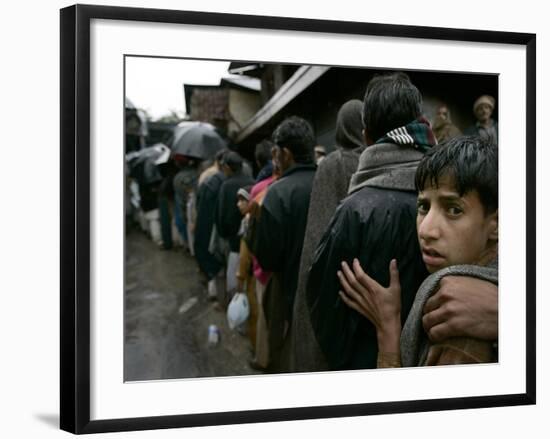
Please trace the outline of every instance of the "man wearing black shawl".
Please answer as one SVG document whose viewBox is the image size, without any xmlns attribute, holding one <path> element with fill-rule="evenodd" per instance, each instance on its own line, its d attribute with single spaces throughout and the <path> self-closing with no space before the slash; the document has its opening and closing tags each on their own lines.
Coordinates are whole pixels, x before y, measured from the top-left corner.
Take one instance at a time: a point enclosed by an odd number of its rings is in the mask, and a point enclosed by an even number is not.
<svg viewBox="0 0 550 439">
<path fill-rule="evenodd" d="M 402 322 L 406 318 L 420 284 L 428 274 L 422 260 L 415 227 L 416 209 L 416 195 L 414 181 L 416 167 L 426 150 L 436 143 L 428 122 L 421 117 L 422 99 L 420 93 L 405 74 L 396 73 L 374 77 L 368 84 L 364 100 L 363 115 L 364 133 L 367 147 L 361 155 L 356 173 L 352 176 L 347 198 L 340 204 L 316 250 L 307 283 L 306 294 L 313 330 L 330 369 L 359 369 L 376 367 L 377 353 L 376 331 L 369 321 L 346 306 L 339 296 L 340 285 L 337 275 L 342 260 L 350 263 L 357 257 L 366 272 L 384 286 L 389 282 L 388 267 L 392 258 L 398 261 L 402 290 Z"/>
<path fill-rule="evenodd" d="M 262 268 L 273 273 L 267 286 L 263 303 L 267 322 L 269 338 L 269 370 L 278 372 L 288 370 L 288 339 L 287 335 L 292 316 L 294 298 L 297 286 L 300 259 L 307 219 L 311 191 L 316 168 L 313 162 L 313 149 L 315 145 L 314 133 L 309 123 L 299 117 L 291 117 L 282 121 L 273 134 L 273 140 L 276 145 L 276 159 L 282 172 L 281 177 L 269 187 L 261 208 L 259 220 L 256 227 L 255 239 L 252 250 Z"/>
</svg>

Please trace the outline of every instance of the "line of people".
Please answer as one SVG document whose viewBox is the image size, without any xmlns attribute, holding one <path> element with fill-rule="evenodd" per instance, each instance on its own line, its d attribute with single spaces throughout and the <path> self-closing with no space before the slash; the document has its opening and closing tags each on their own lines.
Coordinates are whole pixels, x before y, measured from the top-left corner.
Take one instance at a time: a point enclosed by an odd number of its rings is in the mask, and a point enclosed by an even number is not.
<svg viewBox="0 0 550 439">
<path fill-rule="evenodd" d="M 495 361 L 498 336 L 498 156 L 495 122 L 488 136 L 460 136 L 438 145 L 430 124 L 422 115 L 422 96 L 405 73 L 394 73 L 374 77 L 368 84 L 364 101 L 353 100 L 344 104 L 338 114 L 336 126 L 336 149 L 315 165 L 315 136 L 310 123 L 296 116 L 285 119 L 274 131 L 271 139 L 257 145 L 256 158 L 260 171 L 255 181 L 243 169 L 243 159 L 234 151 L 220 151 L 212 167 L 202 172 L 197 183 L 194 252 L 201 271 L 208 277 L 208 297 L 219 298 L 218 277 L 225 267 L 225 292 L 246 291 L 251 310 L 247 327 L 255 355 L 249 360 L 252 367 L 270 372 L 292 372 Z M 494 102 L 483 96 L 475 108 Z"/>
</svg>

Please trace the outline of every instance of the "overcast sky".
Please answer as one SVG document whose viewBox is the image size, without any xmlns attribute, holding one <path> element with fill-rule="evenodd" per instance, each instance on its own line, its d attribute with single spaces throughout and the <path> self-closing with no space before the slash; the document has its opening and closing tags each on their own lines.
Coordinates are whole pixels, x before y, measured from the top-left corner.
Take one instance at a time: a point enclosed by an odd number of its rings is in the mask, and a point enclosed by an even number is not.
<svg viewBox="0 0 550 439">
<path fill-rule="evenodd" d="M 146 110 L 153 119 L 169 114 L 172 109 L 182 115 L 185 111 L 185 104 L 183 84 L 218 85 L 221 78 L 231 76 L 227 71 L 230 62 L 175 59 L 126 57 L 126 95 L 137 108 Z"/>
</svg>

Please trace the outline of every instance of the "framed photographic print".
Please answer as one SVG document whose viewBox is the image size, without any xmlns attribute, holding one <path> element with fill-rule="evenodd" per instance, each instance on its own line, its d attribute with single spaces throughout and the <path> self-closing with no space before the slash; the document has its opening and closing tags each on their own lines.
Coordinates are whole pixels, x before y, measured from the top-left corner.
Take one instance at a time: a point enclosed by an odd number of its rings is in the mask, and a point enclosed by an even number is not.
<svg viewBox="0 0 550 439">
<path fill-rule="evenodd" d="M 212 13 L 77 5 L 61 9 L 61 428 L 74 433 L 86 433 L 535 404 L 535 157 L 536 37 L 532 34 Z M 443 305 L 428 301 L 445 288 L 443 278 L 478 280 L 472 296 L 446 295 L 492 312 L 489 317 L 474 316 L 441 343 L 425 316 Z M 385 349 L 382 327 L 366 298 L 397 290 L 399 324 L 393 352 Z M 458 238 L 440 247 L 429 222 Z M 479 222 L 459 230 L 473 210 L 469 195 L 478 201 Z M 442 156 L 455 158 L 439 168 L 430 168 Z M 428 197 L 450 187 L 458 202 L 448 195 Z M 377 219 L 382 205 L 387 214 L 382 223 Z M 441 201 L 444 213 L 437 220 L 436 207 Z M 453 316 L 442 313 L 438 324 Z"/>
</svg>

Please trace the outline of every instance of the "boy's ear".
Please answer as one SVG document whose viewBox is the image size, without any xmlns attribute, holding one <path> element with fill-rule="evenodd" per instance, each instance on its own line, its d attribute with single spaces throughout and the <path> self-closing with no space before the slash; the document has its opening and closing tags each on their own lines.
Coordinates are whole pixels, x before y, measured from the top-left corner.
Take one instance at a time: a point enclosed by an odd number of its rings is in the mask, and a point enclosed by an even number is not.
<svg viewBox="0 0 550 439">
<path fill-rule="evenodd" d="M 498 208 L 497 210 L 489 215 L 489 239 L 493 240 L 494 241 L 498 241 Z"/>
</svg>

